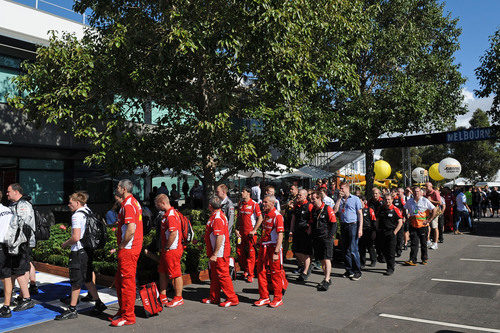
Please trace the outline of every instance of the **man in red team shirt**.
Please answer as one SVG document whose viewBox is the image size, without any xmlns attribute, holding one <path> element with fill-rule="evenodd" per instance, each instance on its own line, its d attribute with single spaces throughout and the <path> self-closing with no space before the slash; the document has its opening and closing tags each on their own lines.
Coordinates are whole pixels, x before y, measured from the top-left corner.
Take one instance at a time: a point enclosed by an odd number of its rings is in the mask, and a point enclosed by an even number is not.
<svg viewBox="0 0 500 333">
<path fill-rule="evenodd" d="M 229 272 L 230 243 L 227 219 L 221 209 L 221 200 L 217 197 L 213 197 L 209 202 L 209 208 L 211 215 L 206 225 L 205 240 L 207 255 L 210 260 L 209 264 L 210 270 L 210 297 L 201 301 L 206 304 L 215 304 L 219 303 L 219 306 L 224 307 L 235 306 L 239 304 L 238 298 L 234 291 L 232 281 Z M 220 302 L 220 293 L 222 289 L 227 298 L 225 302 Z"/>
<path fill-rule="evenodd" d="M 177 212 L 170 204 L 169 198 L 164 194 L 159 194 L 155 199 L 155 203 L 157 210 L 165 212 L 161 222 L 161 251 L 160 260 L 158 268 L 160 288 L 160 299 L 163 305 L 170 307 L 174 307 L 185 304 L 182 296 L 183 282 L 181 268 L 181 260 L 183 253 L 183 248 L 181 236 L 181 223 Z M 175 297 L 170 301 L 167 300 L 166 291 L 168 280 L 172 280 L 175 293 Z"/>
<path fill-rule="evenodd" d="M 251 199 L 251 189 L 246 187 L 241 192 L 242 199 L 239 205 L 238 211 L 237 228 L 235 232 L 240 241 L 237 247 L 237 252 L 240 265 L 244 270 L 244 274 L 245 280 L 249 283 L 253 283 L 256 256 L 255 255 L 256 236 L 250 234 L 256 224 L 260 224 L 262 221 L 262 216 L 259 205 Z"/>
<path fill-rule="evenodd" d="M 283 216 L 278 212 L 274 206 L 276 198 L 273 196 L 266 195 L 263 201 L 263 210 L 265 214 L 263 221 L 263 230 L 260 242 L 257 265 L 259 289 L 260 299 L 253 304 L 256 306 L 261 306 L 268 305 L 273 308 L 283 305 L 282 292 L 288 285 L 283 268 L 283 261 L 282 248 L 284 228 Z M 273 301 L 270 301 L 269 296 L 267 277 L 267 269 L 269 269 L 271 276 L 274 293 Z M 254 235 L 260 226 L 259 222 L 249 234 Z"/>
<path fill-rule="evenodd" d="M 137 262 L 142 249 L 143 235 L 142 212 L 140 204 L 132 195 L 133 184 L 129 179 L 119 181 L 116 191 L 119 196 L 123 199 L 118 217 L 117 239 L 118 247 L 118 264 L 115 282 L 119 306 L 119 310 L 115 316 L 110 318 L 112 321 L 111 326 L 122 326 L 135 324 L 136 320 L 134 310 L 136 295 L 136 276 Z"/>
</svg>

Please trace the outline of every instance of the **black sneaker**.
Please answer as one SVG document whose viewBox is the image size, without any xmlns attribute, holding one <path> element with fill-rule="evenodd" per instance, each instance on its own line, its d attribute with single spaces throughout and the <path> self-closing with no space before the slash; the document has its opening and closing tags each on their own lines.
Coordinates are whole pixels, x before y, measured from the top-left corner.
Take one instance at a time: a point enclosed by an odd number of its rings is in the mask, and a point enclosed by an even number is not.
<svg viewBox="0 0 500 333">
<path fill-rule="evenodd" d="M 77 314 L 76 308 L 72 309 L 69 309 L 69 308 L 59 315 L 58 315 L 53 319 L 56 320 L 61 320 L 74 319 L 78 317 L 78 312 Z"/>
<path fill-rule="evenodd" d="M 30 283 L 29 290 L 30 296 L 31 296 L 39 294 L 39 291 L 37 286 L 35 282 L 35 284 Z"/>
<path fill-rule="evenodd" d="M 303 282 L 308 281 L 306 280 L 310 277 L 306 274 L 303 273 L 303 272 L 297 277 L 297 281 L 299 282 Z"/>
<path fill-rule="evenodd" d="M 25 298 L 27 299 L 22 299 L 22 301 L 11 311 L 18 312 L 23 311 L 34 307 L 35 306 L 35 302 L 30 298 Z"/>
<path fill-rule="evenodd" d="M 348 278 L 353 278 L 354 276 L 354 274 L 349 272 L 345 272 L 343 275 L 343 277 Z"/>
<path fill-rule="evenodd" d="M 393 274 L 394 272 L 394 270 L 390 270 L 388 269 L 384 274 L 385 276 L 389 276 Z"/>
<path fill-rule="evenodd" d="M 105 311 L 107 308 L 107 306 L 99 299 L 95 301 L 95 305 L 93 309 L 93 311 L 101 313 Z"/>
<path fill-rule="evenodd" d="M 12 300 L 11 305 L 11 306 L 15 306 L 14 307 L 20 304 L 23 300 L 22 296 L 18 295 L 20 296 L 18 296 Z"/>
<path fill-rule="evenodd" d="M 332 282 L 331 279 L 328 281 L 324 280 L 317 285 L 317 290 L 320 291 L 327 291 Z"/>
<path fill-rule="evenodd" d="M 355 281 L 359 280 L 362 274 L 359 272 L 355 273 L 354 273 L 352 278 L 350 279 L 354 281 Z"/>
<path fill-rule="evenodd" d="M 12 315 L 11 311 L 9 307 L 4 305 L 0 309 L 0 318 L 8 318 L 12 317 Z"/>
</svg>

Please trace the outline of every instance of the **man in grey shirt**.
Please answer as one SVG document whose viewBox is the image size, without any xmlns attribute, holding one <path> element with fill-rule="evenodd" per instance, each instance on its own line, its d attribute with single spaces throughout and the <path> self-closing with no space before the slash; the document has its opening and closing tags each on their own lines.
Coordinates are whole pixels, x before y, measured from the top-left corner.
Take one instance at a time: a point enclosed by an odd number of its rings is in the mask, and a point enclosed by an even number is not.
<svg viewBox="0 0 500 333">
<path fill-rule="evenodd" d="M 216 189 L 216 193 L 217 197 L 221 200 L 221 209 L 227 217 L 229 234 L 231 238 L 231 235 L 233 230 L 235 211 L 234 204 L 229 198 L 227 194 L 228 190 L 228 187 L 224 184 L 219 184 Z"/>
<path fill-rule="evenodd" d="M 7 197 L 11 202 L 10 209 L 14 215 L 7 231 L 7 238 L 6 242 L 8 252 L 11 257 L 11 267 L 12 277 L 16 278 L 19 284 L 22 296 L 18 298 L 16 306 L 13 310 L 14 312 L 26 310 L 33 307 L 36 304 L 31 300 L 28 286 L 31 256 L 31 248 L 35 248 L 36 242 L 34 232 L 36 227 L 34 210 L 30 202 L 24 197 L 22 188 L 18 183 L 13 183 L 7 189 Z M 11 297 L 12 293 L 12 289 L 5 288 L 5 297 Z M 17 233 L 19 229 L 23 232 Z"/>
</svg>

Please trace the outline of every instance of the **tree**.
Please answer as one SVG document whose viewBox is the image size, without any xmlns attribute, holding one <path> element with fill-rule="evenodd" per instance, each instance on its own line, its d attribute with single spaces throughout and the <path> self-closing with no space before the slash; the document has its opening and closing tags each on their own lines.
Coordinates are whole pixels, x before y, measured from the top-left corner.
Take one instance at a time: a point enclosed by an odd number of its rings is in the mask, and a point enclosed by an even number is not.
<svg viewBox="0 0 500 333">
<path fill-rule="evenodd" d="M 488 112 L 492 118 L 494 124 L 500 124 L 500 28 L 490 38 L 490 47 L 480 59 L 481 65 L 474 71 L 479 81 L 481 89 L 475 90 L 475 94 L 479 97 L 488 97 L 493 94 L 493 102 L 491 108 Z"/>
<path fill-rule="evenodd" d="M 329 139 L 329 130 L 338 119 L 330 103 L 335 97 L 356 96 L 358 78 L 349 56 L 358 53 L 362 44 L 366 18 L 359 1 L 254 1 L 248 0 L 174 1 L 141 0 L 137 1 L 81 0 L 76 2 L 75 9 L 82 12 L 89 8 L 94 12 L 90 17 L 91 27 L 81 41 L 70 35 L 53 36 L 49 46 L 38 49 L 36 62 L 24 65 L 25 74 L 15 79 L 19 90 L 26 93 L 10 100 L 13 105 L 41 124 L 51 123 L 89 143 L 94 148 L 86 162 L 101 164 L 114 173 L 146 165 L 153 175 L 164 169 L 189 170 L 201 180 L 209 196 L 213 192 L 217 170 L 229 168 L 220 181 L 242 169 L 273 168 L 275 161 L 270 151 L 275 151 L 279 161 L 291 166 L 321 149 Z M 152 113 L 156 127 L 143 123 Z"/>
<path fill-rule="evenodd" d="M 480 181 L 489 181 L 498 172 L 500 164 L 500 148 L 495 140 L 491 140 L 487 141 L 480 141 L 456 143 L 452 145 L 453 151 L 453 157 L 457 159 L 462 165 L 462 171 L 460 176 L 470 179 L 475 182 Z M 489 127 L 490 124 L 487 113 L 480 109 L 478 109 L 474 112 L 470 122 L 470 128 L 485 127 Z"/>
<path fill-rule="evenodd" d="M 461 86 L 465 82 L 458 70 L 459 66 L 453 63 L 453 53 L 459 48 L 458 37 L 461 31 L 457 26 L 457 20 L 443 14 L 443 5 L 434 0 L 398 0 L 394 1 L 374 0 L 365 0 L 366 7 L 376 6 L 379 10 L 371 11 L 370 29 L 367 34 L 368 47 L 352 59 L 360 78 L 358 86 L 360 93 L 345 99 L 338 98 L 335 103 L 342 125 L 333 135 L 347 147 L 360 147 L 366 154 L 367 196 L 373 183 L 373 158 L 374 140 L 384 134 L 403 134 L 443 129 L 453 124 L 456 115 L 465 113 L 462 103 Z"/>
</svg>

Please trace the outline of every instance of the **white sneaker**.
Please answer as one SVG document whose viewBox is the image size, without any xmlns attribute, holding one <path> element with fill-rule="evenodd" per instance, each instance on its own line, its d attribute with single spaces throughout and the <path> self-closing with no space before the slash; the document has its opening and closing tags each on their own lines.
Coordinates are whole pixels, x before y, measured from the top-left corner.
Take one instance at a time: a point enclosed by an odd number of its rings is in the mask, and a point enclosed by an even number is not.
<svg viewBox="0 0 500 333">
<path fill-rule="evenodd" d="M 435 250 L 439 249 L 438 248 L 438 244 L 436 243 L 432 243 L 432 246 L 431 244 L 430 249 Z"/>
<path fill-rule="evenodd" d="M 428 248 L 431 247 L 432 243 L 432 242 L 428 240 L 427 242 L 427 246 Z"/>
</svg>

